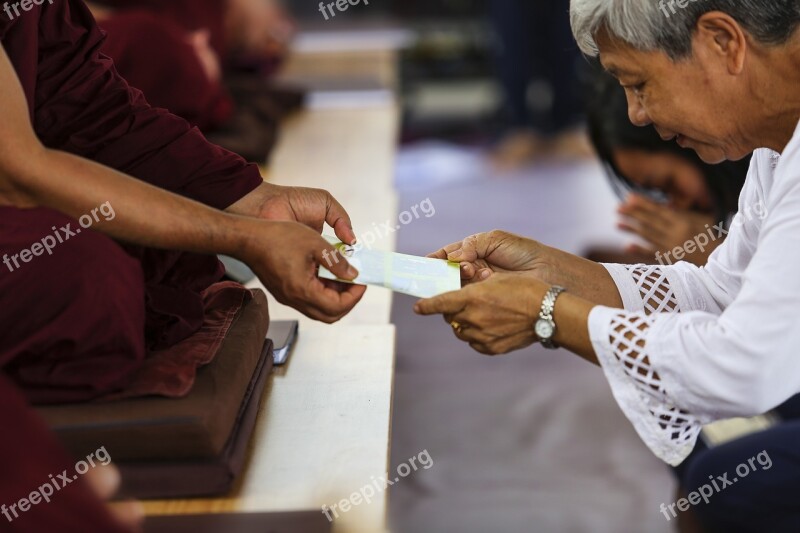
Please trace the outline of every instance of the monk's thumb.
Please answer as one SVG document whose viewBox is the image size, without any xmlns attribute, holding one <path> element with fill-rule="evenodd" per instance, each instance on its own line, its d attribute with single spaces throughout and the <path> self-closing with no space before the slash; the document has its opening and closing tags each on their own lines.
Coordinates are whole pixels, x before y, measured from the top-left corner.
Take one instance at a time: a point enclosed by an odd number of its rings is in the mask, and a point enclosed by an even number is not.
<svg viewBox="0 0 800 533">
<path fill-rule="evenodd" d="M 330 245 L 323 249 L 317 258 L 319 264 L 329 270 L 332 274 L 341 279 L 352 280 L 358 276 L 358 271 L 353 267 L 349 263 L 342 252 L 338 249 Z"/>
</svg>

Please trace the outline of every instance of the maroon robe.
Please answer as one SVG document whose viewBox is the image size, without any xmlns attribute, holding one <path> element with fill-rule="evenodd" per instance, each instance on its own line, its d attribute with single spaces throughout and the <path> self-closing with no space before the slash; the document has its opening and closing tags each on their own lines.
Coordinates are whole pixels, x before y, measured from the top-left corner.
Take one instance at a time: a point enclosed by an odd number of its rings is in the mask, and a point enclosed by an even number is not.
<svg viewBox="0 0 800 533">
<path fill-rule="evenodd" d="M 160 18 L 171 21 L 189 31 L 204 29 L 210 31 L 210 42 L 221 58 L 225 59 L 229 51 L 225 36 L 226 0 L 97 0 L 96 3 L 122 12 L 129 10 L 144 10 L 157 14 Z"/>
<path fill-rule="evenodd" d="M 188 31 L 192 31 L 204 29 L 210 31 L 210 43 L 226 66 L 234 70 L 241 70 L 256 73 L 267 78 L 275 74 L 284 61 L 284 57 L 256 55 L 255 57 L 245 54 L 240 50 L 234 50 L 226 35 L 225 23 L 227 18 L 226 0 L 96 0 L 97 4 L 116 10 L 121 15 L 129 10 L 146 11 L 156 14 L 161 19 L 182 27 Z"/>
<path fill-rule="evenodd" d="M 52 256 L 44 255 L 12 271 L 0 263 L 0 366 L 22 387 L 30 400 L 38 402 L 78 401 L 97 397 L 123 388 L 142 364 L 148 350 L 163 349 L 189 337 L 203 325 L 203 291 L 220 278 L 222 271 L 216 258 L 122 246 L 98 232 L 87 230 L 54 249 Z M 153 108 L 117 74 L 112 61 L 99 52 L 104 38 L 85 5 L 77 0 L 57 0 L 51 5 L 47 2 L 11 20 L 0 12 L 0 39 L 22 83 L 35 130 L 44 145 L 86 157 L 158 186 L 217 208 L 224 209 L 263 183 L 257 168 L 229 152 L 208 143 L 197 129 L 163 110 Z M 19 253 L 63 225 L 76 222 L 50 209 L 24 210 L 0 207 L 0 257 Z"/>
<path fill-rule="evenodd" d="M 66 469 L 68 478 L 75 475 L 75 459 L 70 458 L 56 442 L 43 423 L 16 388 L 6 377 L 0 374 L 0 413 L 5 435 L 0 441 L 0 506 L 0 531 L 12 533 L 37 533 L 48 532 L 71 533 L 122 533 L 126 530 L 114 522 L 105 507 L 90 490 L 80 477 L 66 485 L 61 476 Z M 22 503 L 27 511 L 21 512 L 19 506 L 20 499 L 28 499 L 33 491 L 37 491 L 41 487 L 43 491 L 33 498 L 37 503 L 28 508 L 28 504 Z M 52 486 L 45 488 L 45 484 L 50 484 L 51 476 L 58 484 L 59 490 Z M 41 499 L 41 493 L 48 494 L 49 503 Z"/>
<path fill-rule="evenodd" d="M 223 125 L 233 114 L 233 103 L 223 87 L 221 81 L 209 79 L 194 49 L 188 42 L 189 31 L 167 18 L 145 10 L 123 10 L 100 21 L 99 25 L 108 35 L 101 51 L 113 59 L 118 72 L 133 86 L 142 91 L 153 106 L 165 108 L 206 132 Z"/>
</svg>

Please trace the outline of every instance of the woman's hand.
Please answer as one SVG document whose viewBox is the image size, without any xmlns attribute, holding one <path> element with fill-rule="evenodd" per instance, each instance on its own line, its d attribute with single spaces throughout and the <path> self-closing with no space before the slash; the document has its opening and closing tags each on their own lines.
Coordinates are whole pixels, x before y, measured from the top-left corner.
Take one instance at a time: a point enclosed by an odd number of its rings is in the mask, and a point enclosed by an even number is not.
<svg viewBox="0 0 800 533">
<path fill-rule="evenodd" d="M 534 329 L 543 297 L 548 289 L 548 285 L 531 277 L 507 274 L 494 274 L 485 282 L 471 284 L 459 291 L 447 293 L 437 297 L 419 301 L 415 307 L 415 312 L 422 315 L 442 314 L 446 322 L 452 326 L 457 337 L 466 342 L 475 350 L 486 355 L 494 355 L 503 354 L 529 346 L 537 341 Z"/>
<path fill-rule="evenodd" d="M 294 308 L 311 318 L 328 323 L 336 322 L 348 314 L 364 295 L 367 287 L 320 279 L 318 275 L 318 266 L 323 266 L 341 279 L 352 280 L 359 274 L 337 250 L 314 230 L 295 222 L 267 222 L 254 219 L 241 219 L 246 226 L 245 248 L 236 256 L 251 268 L 269 291 L 280 302 Z"/>
<path fill-rule="evenodd" d="M 535 241 L 499 230 L 469 236 L 461 242 L 451 244 L 428 256 L 461 263 L 462 281 L 467 284 L 485 280 L 495 273 L 528 273 L 543 279 L 547 277 L 549 263 L 545 258 L 546 247 Z"/>
<path fill-rule="evenodd" d="M 702 234 L 706 234 L 715 223 L 711 215 L 689 211 L 680 211 L 638 195 L 632 195 L 617 211 L 623 216 L 623 220 L 619 225 L 620 229 L 638 235 L 649 243 L 648 247 L 635 244 L 629 246 L 628 251 L 632 253 L 643 254 L 655 260 L 659 251 L 663 255 L 677 248 L 684 248 L 687 242 L 693 242 L 696 237 Z M 703 248 L 696 247 L 694 252 L 686 254 L 683 260 L 702 266 L 706 264 L 711 253 L 723 240 L 713 240 Z"/>
<path fill-rule="evenodd" d="M 451 244 L 428 256 L 461 263 L 461 273 L 463 286 L 488 280 L 495 274 L 511 274 L 532 278 L 547 285 L 559 285 L 568 288 L 571 293 L 591 302 L 617 308 L 622 307 L 622 301 L 613 279 L 602 265 L 523 237 L 499 230 L 473 235 L 460 242 Z"/>
</svg>

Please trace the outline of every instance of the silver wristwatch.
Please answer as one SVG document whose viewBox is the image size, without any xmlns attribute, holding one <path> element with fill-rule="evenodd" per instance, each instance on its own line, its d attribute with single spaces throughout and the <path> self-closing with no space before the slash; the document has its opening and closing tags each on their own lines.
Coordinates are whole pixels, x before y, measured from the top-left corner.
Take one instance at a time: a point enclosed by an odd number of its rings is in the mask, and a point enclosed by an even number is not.
<svg viewBox="0 0 800 533">
<path fill-rule="evenodd" d="M 553 286 L 546 294 L 543 299 L 539 317 L 534 327 L 535 332 L 542 346 L 548 349 L 557 349 L 558 347 L 552 340 L 556 332 L 556 325 L 553 318 L 553 314 L 556 301 L 559 295 L 566 290 L 564 287 L 557 286 Z"/>
</svg>

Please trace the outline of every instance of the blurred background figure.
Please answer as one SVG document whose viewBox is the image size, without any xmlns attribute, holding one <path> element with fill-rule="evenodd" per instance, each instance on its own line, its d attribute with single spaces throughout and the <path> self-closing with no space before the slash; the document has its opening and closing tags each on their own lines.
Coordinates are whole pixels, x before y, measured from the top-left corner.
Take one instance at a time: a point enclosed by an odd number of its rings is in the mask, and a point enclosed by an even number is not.
<svg viewBox="0 0 800 533">
<path fill-rule="evenodd" d="M 505 120 L 505 130 L 494 154 L 496 163 L 502 167 L 518 167 L 538 158 L 559 157 L 589 157 L 591 152 L 581 127 L 583 121 L 578 78 L 578 68 L 581 55 L 572 37 L 569 21 L 569 0 L 490 0 L 491 19 L 494 32 L 496 69 L 503 88 Z"/>
<path fill-rule="evenodd" d="M 276 139 L 279 121 L 302 103 L 302 94 L 292 90 L 279 90 L 266 83 L 283 61 L 295 31 L 294 21 L 279 0 L 98 0 L 89 6 L 108 35 L 102 51 L 114 59 L 118 70 L 133 86 L 142 90 L 151 104 L 168 109 L 198 127 L 213 141 L 251 160 L 263 163 Z"/>
<path fill-rule="evenodd" d="M 749 167 L 750 156 L 740 161 L 711 165 L 705 163 L 691 150 L 685 150 L 673 142 L 664 142 L 653 127 L 636 127 L 629 121 L 627 100 L 624 91 L 616 80 L 595 63 L 586 91 L 587 112 L 591 139 L 612 186 L 623 202 L 618 211 L 622 218 L 618 227 L 640 238 L 642 242 L 629 245 L 623 253 L 607 250 L 594 250 L 588 254 L 594 261 L 653 264 L 666 253 L 704 233 L 717 224 L 727 229 L 738 208 L 738 199 Z M 708 243 L 704 250 L 697 249 L 683 259 L 703 266 L 710 255 L 725 239 L 718 238 Z"/>
</svg>

